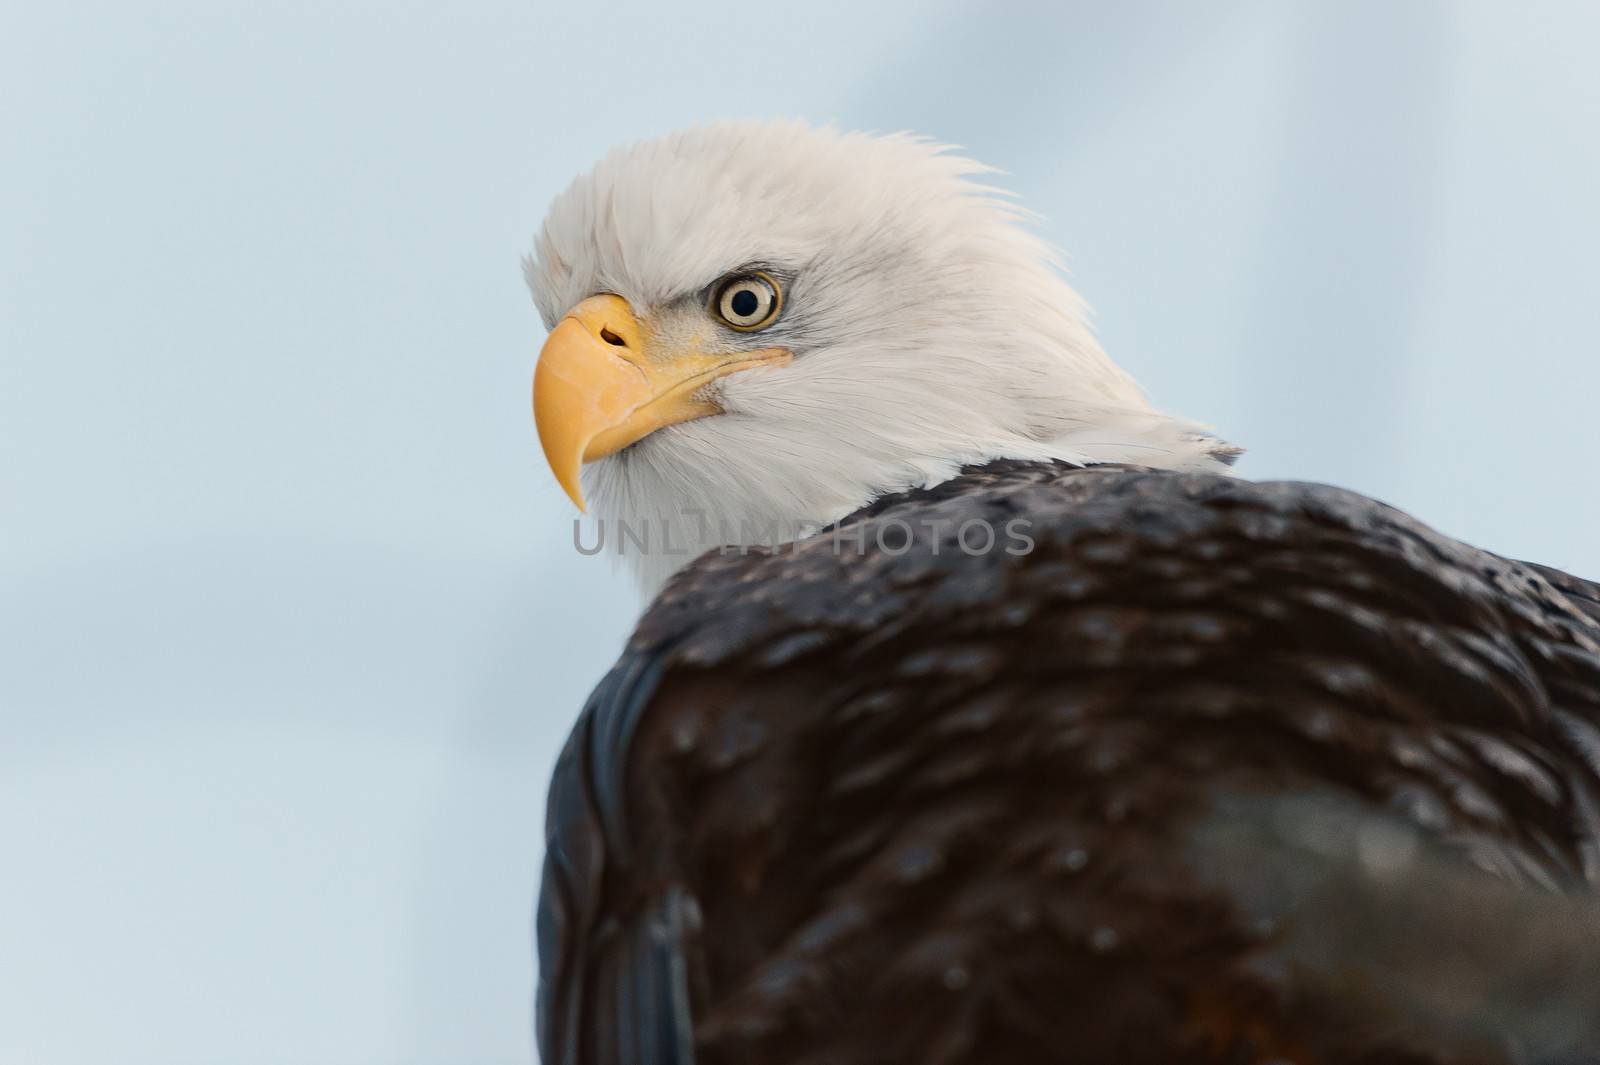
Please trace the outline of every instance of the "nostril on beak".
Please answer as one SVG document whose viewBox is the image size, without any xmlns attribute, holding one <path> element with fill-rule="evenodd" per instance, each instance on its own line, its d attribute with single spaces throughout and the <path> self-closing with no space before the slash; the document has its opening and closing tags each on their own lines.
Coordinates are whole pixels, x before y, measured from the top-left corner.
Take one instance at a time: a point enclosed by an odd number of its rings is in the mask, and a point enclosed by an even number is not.
<svg viewBox="0 0 1600 1065">
<path fill-rule="evenodd" d="M 601 339 L 609 345 L 626 347 L 626 341 L 607 327 L 602 327 L 599 334 Z"/>
</svg>

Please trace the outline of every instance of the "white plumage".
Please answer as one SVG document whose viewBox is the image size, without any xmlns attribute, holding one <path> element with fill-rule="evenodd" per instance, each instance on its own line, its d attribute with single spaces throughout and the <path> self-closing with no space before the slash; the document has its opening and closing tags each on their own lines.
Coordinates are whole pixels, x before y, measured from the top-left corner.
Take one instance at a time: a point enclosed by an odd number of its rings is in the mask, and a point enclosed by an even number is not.
<svg viewBox="0 0 1600 1065">
<path fill-rule="evenodd" d="M 1026 227 L 1026 212 L 979 177 L 994 171 L 917 136 L 848 134 L 794 123 L 718 123 L 615 149 L 554 201 L 524 272 L 547 327 L 582 300 L 601 292 L 621 295 L 651 334 L 722 351 L 782 346 L 794 352 L 792 363 L 731 374 L 710 385 L 726 414 L 672 425 L 583 468 L 584 491 L 597 518 L 670 525 L 688 553 L 636 552 L 626 555 L 646 596 L 693 555 L 776 521 L 830 523 L 883 493 L 938 483 L 964 465 L 1002 458 L 1049 458 L 1221 472 L 1238 452 L 1198 426 L 1154 411 L 1134 381 L 1105 355 L 1090 331 L 1083 302 L 1061 277 L 1052 251 Z M 707 310 L 705 293 L 719 278 L 751 265 L 772 271 L 787 282 L 782 318 L 759 335 L 729 331 Z"/>
</svg>

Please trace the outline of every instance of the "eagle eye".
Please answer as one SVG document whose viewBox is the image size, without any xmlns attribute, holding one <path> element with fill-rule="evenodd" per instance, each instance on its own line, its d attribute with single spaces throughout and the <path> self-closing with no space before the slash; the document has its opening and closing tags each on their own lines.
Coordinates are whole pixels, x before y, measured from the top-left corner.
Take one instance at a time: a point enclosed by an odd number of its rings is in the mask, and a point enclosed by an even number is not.
<svg viewBox="0 0 1600 1065">
<path fill-rule="evenodd" d="M 765 328 L 774 322 L 782 309 L 782 291 L 777 281 L 769 275 L 758 270 L 728 277 L 715 288 L 711 307 L 723 323 L 736 330 L 750 332 Z"/>
</svg>

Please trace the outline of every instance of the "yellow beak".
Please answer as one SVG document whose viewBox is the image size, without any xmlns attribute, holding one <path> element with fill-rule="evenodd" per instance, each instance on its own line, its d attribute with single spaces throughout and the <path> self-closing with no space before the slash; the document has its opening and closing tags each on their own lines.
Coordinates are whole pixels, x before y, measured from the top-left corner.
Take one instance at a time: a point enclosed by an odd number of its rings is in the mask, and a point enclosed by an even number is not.
<svg viewBox="0 0 1600 1065">
<path fill-rule="evenodd" d="M 755 366 L 787 363 L 791 354 L 783 348 L 711 353 L 695 350 L 655 351 L 625 299 L 606 293 L 583 300 L 551 332 L 540 353 L 533 381 L 533 413 L 545 456 L 558 482 L 581 511 L 585 508 L 579 477 L 580 465 L 615 453 L 661 428 L 723 412 L 705 387 L 723 376 Z"/>
</svg>

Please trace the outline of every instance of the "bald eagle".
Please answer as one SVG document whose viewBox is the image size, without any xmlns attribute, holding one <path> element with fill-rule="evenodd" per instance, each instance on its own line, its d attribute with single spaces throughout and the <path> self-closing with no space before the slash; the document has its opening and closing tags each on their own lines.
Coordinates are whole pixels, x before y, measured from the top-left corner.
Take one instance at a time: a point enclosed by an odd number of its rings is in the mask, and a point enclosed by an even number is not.
<svg viewBox="0 0 1600 1065">
<path fill-rule="evenodd" d="M 1600 585 L 1458 544 L 1376 501 L 1321 485 L 1247 482 L 1231 474 L 1239 450 L 1197 424 L 1156 411 L 1093 339 L 1080 303 L 1012 200 L 982 182 L 987 169 L 916 137 L 845 134 L 793 124 L 715 124 L 615 150 L 554 201 L 525 272 L 549 334 L 534 372 L 534 418 L 551 471 L 575 503 L 604 519 L 670 527 L 681 549 L 625 554 L 650 604 L 622 656 L 581 712 L 551 781 L 538 927 L 538 1040 L 545 1065 L 721 1065 L 725 1063 L 1556 1062 L 1600 1052 L 1600 633 Z"/>
</svg>

